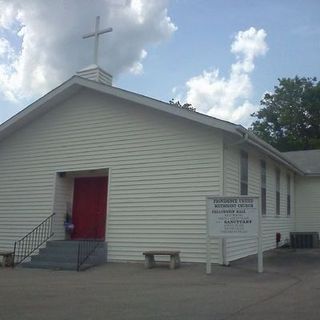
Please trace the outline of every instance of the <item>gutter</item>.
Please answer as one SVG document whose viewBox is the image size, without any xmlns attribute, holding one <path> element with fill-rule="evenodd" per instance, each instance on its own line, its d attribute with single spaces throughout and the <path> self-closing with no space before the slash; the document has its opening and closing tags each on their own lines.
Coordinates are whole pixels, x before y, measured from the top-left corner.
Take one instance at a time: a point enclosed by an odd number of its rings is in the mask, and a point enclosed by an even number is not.
<svg viewBox="0 0 320 320">
<path fill-rule="evenodd" d="M 320 173 L 316 173 L 318 172 L 314 173 L 305 173 L 304 176 L 311 177 L 320 177 Z"/>
<path fill-rule="evenodd" d="M 247 132 L 245 133 L 244 133 L 242 138 L 236 142 L 228 145 L 233 146 L 234 146 L 242 144 L 246 142 L 248 142 L 249 136 Z"/>
<path fill-rule="evenodd" d="M 280 152 L 253 134 L 243 127 L 239 125 L 238 127 L 237 125 L 236 131 L 237 131 L 245 136 L 247 136 L 247 139 L 248 143 L 256 147 L 266 153 L 272 158 L 290 167 L 292 170 L 301 175 L 305 175 L 307 174 L 294 164 L 282 156 Z"/>
</svg>

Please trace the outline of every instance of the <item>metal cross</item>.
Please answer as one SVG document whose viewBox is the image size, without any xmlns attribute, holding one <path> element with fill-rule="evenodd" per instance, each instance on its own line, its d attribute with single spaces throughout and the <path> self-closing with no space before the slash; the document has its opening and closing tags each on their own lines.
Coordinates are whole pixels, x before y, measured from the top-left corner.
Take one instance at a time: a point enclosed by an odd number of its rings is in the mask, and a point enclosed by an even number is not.
<svg viewBox="0 0 320 320">
<path fill-rule="evenodd" d="M 99 39 L 99 35 L 110 32 L 114 31 L 113 30 L 112 28 L 108 28 L 100 30 L 99 29 L 100 20 L 100 16 L 97 16 L 96 18 L 95 31 L 84 35 L 83 36 L 82 38 L 84 39 L 92 37 L 94 37 L 95 41 L 94 48 L 94 62 L 97 66 L 98 64 L 98 55 Z"/>
</svg>

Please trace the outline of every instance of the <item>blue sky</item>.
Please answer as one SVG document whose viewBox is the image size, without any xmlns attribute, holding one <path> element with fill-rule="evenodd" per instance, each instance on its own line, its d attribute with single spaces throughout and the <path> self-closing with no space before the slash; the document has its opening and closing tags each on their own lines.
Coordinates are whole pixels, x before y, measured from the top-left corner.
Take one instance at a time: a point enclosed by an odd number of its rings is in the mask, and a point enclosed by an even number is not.
<svg viewBox="0 0 320 320">
<path fill-rule="evenodd" d="M 7 20 L 0 17 L 0 38 L 8 40 L 12 49 L 19 55 L 23 40 L 28 40 L 25 34 L 45 22 L 47 31 L 58 36 L 33 35 L 32 41 L 41 48 L 45 36 L 54 39 L 51 47 L 44 47 L 41 57 L 30 49 L 28 58 L 32 57 L 33 71 L 38 61 L 44 63 L 37 71 L 38 81 L 32 86 L 25 80 L 21 80 L 30 70 L 23 63 L 24 73 L 19 78 L 19 69 L 15 78 L 10 79 L 13 87 L 15 79 L 19 82 L 19 92 L 5 86 L 4 79 L 0 80 L 0 123 L 62 81 L 70 77 L 77 70 L 82 68 L 84 63 L 89 62 L 92 52 L 90 44 L 82 48 L 87 52 L 70 62 L 71 54 L 80 43 L 82 33 L 93 24 L 96 12 L 100 13 L 102 26 L 107 28 L 111 23 L 115 30 L 112 36 L 106 35 L 101 41 L 100 60 L 109 59 L 106 69 L 114 69 L 116 86 L 165 101 L 176 98 L 193 103 L 199 111 L 247 125 L 253 121 L 248 115 L 259 107 L 259 101 L 264 92 L 272 90 L 278 78 L 300 76 L 320 76 L 320 21 L 319 17 L 320 1 L 313 0 L 303 1 L 235 1 L 179 0 L 150 2 L 134 0 L 135 12 L 146 16 L 144 24 L 140 29 L 134 23 L 129 35 L 119 8 L 110 10 L 110 3 L 104 16 L 102 4 L 97 2 L 97 10 L 84 14 L 86 2 L 81 0 L 83 7 L 77 6 L 78 13 L 69 22 L 70 26 L 62 37 L 60 27 L 55 30 L 54 16 L 51 23 L 41 21 L 51 10 L 47 0 L 40 2 L 35 0 L 32 12 L 16 0 L 17 6 L 10 11 L 25 12 L 23 21 L 12 14 L 7 16 Z M 230 72 L 231 66 L 237 62 L 237 54 L 242 55 L 244 51 L 231 52 L 230 49 L 240 31 L 245 32 L 254 27 L 252 38 L 261 30 L 260 45 L 265 45 L 268 49 L 261 50 L 252 58 L 250 71 L 242 72 L 237 81 L 247 81 L 243 84 L 244 95 L 238 94 L 232 101 L 226 100 L 234 88 L 230 85 L 231 77 Z M 214 92 L 221 95 L 221 99 L 205 99 L 199 92 L 203 83 L 208 85 L 207 90 L 216 90 L 218 84 L 220 89 Z M 130 41 L 129 49 L 137 53 L 125 57 L 121 60 L 116 53 L 117 48 Z M 57 18 L 70 9 L 65 1 L 58 1 L 60 5 L 52 9 L 57 11 Z M 3 93 L 12 90 L 15 96 L 10 102 Z M 229 113 L 221 113 L 223 101 L 229 104 Z M 9 66 L 10 62 L 2 56 L 0 47 L 0 64 Z M 59 50 L 54 59 L 49 52 L 63 45 L 64 50 Z M 22 25 L 26 25 L 24 36 L 16 36 Z M 239 108 L 245 104 L 240 116 L 234 116 Z M 229 91 L 220 92 L 223 85 L 229 86 Z M 129 64 L 139 66 L 133 73 Z M 203 75 L 204 70 L 208 72 L 210 80 Z M 112 6 L 120 2 L 109 0 Z M 142 58 L 142 51 L 147 52 L 146 58 Z M 7 75 L 12 76 L 6 68 Z M 10 7 L 7 1 L 5 8 Z M 44 14 L 33 14 L 38 11 Z M 67 47 L 63 41 L 68 41 Z M 121 29 L 122 33 L 115 33 Z"/>
</svg>

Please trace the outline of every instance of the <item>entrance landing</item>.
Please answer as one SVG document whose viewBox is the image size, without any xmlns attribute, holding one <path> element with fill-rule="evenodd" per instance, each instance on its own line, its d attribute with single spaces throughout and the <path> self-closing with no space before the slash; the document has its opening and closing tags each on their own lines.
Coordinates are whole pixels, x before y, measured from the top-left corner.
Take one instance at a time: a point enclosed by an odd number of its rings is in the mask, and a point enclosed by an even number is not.
<svg viewBox="0 0 320 320">
<path fill-rule="evenodd" d="M 50 269 L 57 270 L 77 270 L 78 262 L 78 257 L 79 241 L 67 241 L 60 240 L 56 241 L 48 241 L 45 248 L 40 249 L 39 254 L 32 256 L 30 262 L 26 262 L 22 264 L 23 267 L 34 268 Z M 98 245 L 94 252 L 88 259 L 84 264 L 80 270 L 87 269 L 94 266 L 103 264 L 107 262 L 107 242 L 101 241 Z"/>
</svg>

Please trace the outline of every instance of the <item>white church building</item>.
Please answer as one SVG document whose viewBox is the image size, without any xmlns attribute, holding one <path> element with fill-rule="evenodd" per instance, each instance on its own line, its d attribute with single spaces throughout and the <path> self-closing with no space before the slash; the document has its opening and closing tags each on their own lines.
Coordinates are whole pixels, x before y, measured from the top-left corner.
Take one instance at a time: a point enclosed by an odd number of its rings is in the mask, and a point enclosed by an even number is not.
<svg viewBox="0 0 320 320">
<path fill-rule="evenodd" d="M 261 197 L 262 228 L 264 250 L 276 248 L 276 233 L 281 233 L 283 240 L 288 239 L 291 231 L 320 231 L 320 173 L 319 166 L 311 171 L 295 160 L 296 156 L 284 155 L 246 130 L 241 126 L 187 110 L 111 86 L 111 77 L 98 67 L 93 66 L 73 77 L 29 106 L 0 126 L 0 249 L 12 249 L 14 242 L 20 239 L 54 212 L 53 239 L 62 240 L 66 238 L 64 222 L 67 211 L 73 216 L 75 229 L 71 236 L 76 239 L 91 237 L 90 230 L 98 223 L 98 237 L 106 241 L 108 249 L 108 261 L 141 261 L 143 250 L 181 250 L 181 260 L 187 262 L 204 262 L 206 255 L 206 196 L 252 195 Z M 212 239 L 213 261 L 219 263 L 231 261 L 256 252 L 256 241 L 235 239 L 224 243 Z M 312 159 L 319 164 L 320 150 L 312 152 Z"/>
<path fill-rule="evenodd" d="M 28 234 L 54 213 L 52 220 L 52 237 L 46 240 L 66 240 L 70 241 L 95 237 L 106 242 L 108 261 L 143 261 L 142 252 L 148 250 L 180 250 L 182 262 L 206 262 L 206 196 L 235 196 L 244 195 L 259 196 L 261 200 L 263 243 L 264 250 L 276 248 L 276 232 L 281 234 L 282 243 L 289 239 L 290 232 L 297 231 L 320 232 L 320 151 L 283 154 L 251 133 L 242 126 L 191 111 L 112 86 L 112 77 L 96 65 L 92 65 L 71 78 L 20 112 L 0 126 L 0 250 L 13 250 L 14 243 Z M 226 241 L 215 240 L 211 243 L 213 263 L 226 263 L 257 252 L 256 240 L 234 239 Z M 74 230 L 66 235 L 66 216 L 73 221 Z M 35 239 L 41 239 L 41 234 L 34 234 Z M 309 160 L 314 164 L 308 166 L 305 159 Z"/>
</svg>

